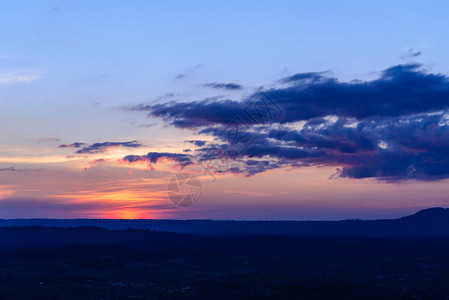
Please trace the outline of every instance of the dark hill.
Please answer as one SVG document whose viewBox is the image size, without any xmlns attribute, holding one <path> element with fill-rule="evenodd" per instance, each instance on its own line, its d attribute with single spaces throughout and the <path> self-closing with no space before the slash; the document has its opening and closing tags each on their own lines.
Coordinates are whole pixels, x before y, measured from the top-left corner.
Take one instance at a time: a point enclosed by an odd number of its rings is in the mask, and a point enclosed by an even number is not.
<svg viewBox="0 0 449 300">
<path fill-rule="evenodd" d="M 332 221 L 224 221 L 202 220 L 147 220 L 143 219 L 135 220 L 89 219 L 20 219 L 0 220 L 0 227 L 13 226 L 36 226 L 59 227 L 69 227 L 92 226 L 115 230 L 132 228 L 133 229 L 147 229 L 155 231 L 159 231 L 205 235 L 241 235 L 260 234 L 287 235 L 295 234 L 306 235 L 386 237 L 449 237 L 449 208 L 429 208 L 408 216 L 397 219 L 381 220 L 354 220 Z"/>
</svg>

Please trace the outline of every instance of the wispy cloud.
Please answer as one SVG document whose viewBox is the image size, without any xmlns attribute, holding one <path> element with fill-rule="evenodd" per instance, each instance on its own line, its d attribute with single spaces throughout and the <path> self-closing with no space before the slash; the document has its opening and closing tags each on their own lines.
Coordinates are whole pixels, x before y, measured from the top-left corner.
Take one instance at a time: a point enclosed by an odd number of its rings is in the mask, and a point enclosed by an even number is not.
<svg viewBox="0 0 449 300">
<path fill-rule="evenodd" d="M 152 123 L 146 124 L 142 124 L 137 127 L 139 128 L 147 128 L 152 127 L 158 124 L 154 122 Z"/>
<path fill-rule="evenodd" d="M 419 56 L 422 55 L 422 52 L 417 50 L 413 48 L 409 48 L 405 53 L 402 53 L 400 57 L 403 59 L 414 58 Z"/>
<path fill-rule="evenodd" d="M 235 83 L 223 83 L 211 82 L 213 83 L 208 83 L 203 85 L 204 87 L 216 89 L 233 90 L 240 90 L 244 87 L 242 85 Z"/>
<path fill-rule="evenodd" d="M 4 168 L 0 168 L 0 172 L 41 172 L 45 170 L 43 169 L 18 169 L 14 166 L 10 167 Z"/>
<path fill-rule="evenodd" d="M 86 144 L 84 143 L 79 142 L 75 142 L 71 144 L 63 144 L 59 145 L 59 148 L 79 148 Z"/>
<path fill-rule="evenodd" d="M 107 151 L 109 148 L 114 147 L 121 147 L 134 148 L 143 147 L 143 144 L 140 143 L 136 141 L 129 141 L 125 142 L 107 142 L 95 143 L 90 145 L 84 146 L 87 144 L 83 143 L 77 142 L 70 144 L 65 144 L 59 145 L 59 148 L 82 148 L 78 150 L 74 153 L 80 154 L 84 154 L 101 153 Z"/>
<path fill-rule="evenodd" d="M 185 154 L 171 153 L 151 152 L 143 156 L 137 155 L 129 155 L 123 158 L 123 161 L 130 163 L 130 164 L 138 162 L 146 162 L 151 164 L 155 164 L 164 161 L 169 161 L 177 163 L 179 166 L 184 167 L 192 164 L 193 163 L 190 156 Z"/>
<path fill-rule="evenodd" d="M 179 74 L 175 77 L 176 80 L 180 80 L 185 79 L 191 75 L 193 73 L 199 69 L 203 67 L 203 65 L 202 64 L 198 64 L 190 68 L 184 72 Z"/>
<path fill-rule="evenodd" d="M 42 74 L 39 72 L 35 70 L 17 70 L 13 71 L 0 71 L 0 84 L 26 83 L 29 83 L 39 79 L 42 78 Z"/>
</svg>

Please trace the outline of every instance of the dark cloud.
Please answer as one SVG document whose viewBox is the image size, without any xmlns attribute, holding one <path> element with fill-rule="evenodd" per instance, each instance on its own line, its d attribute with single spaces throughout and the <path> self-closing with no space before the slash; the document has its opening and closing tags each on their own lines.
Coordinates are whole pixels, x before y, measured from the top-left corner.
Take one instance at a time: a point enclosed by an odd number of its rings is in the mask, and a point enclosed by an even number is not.
<svg viewBox="0 0 449 300">
<path fill-rule="evenodd" d="M 200 140 L 187 140 L 189 141 L 185 141 L 199 147 L 201 147 L 205 145 L 206 143 L 206 141 Z"/>
<path fill-rule="evenodd" d="M 128 142 L 109 142 L 95 143 L 82 148 L 76 151 L 77 154 L 94 153 L 100 153 L 106 151 L 108 148 L 113 147 L 123 147 L 134 148 L 143 147 L 143 144 L 140 143 L 136 141 L 130 141 Z"/>
<path fill-rule="evenodd" d="M 441 113 L 392 118 L 380 121 L 367 120 L 359 122 L 355 127 L 350 120 L 343 119 L 332 122 L 323 119 L 321 123 L 312 122 L 312 125 L 307 124 L 300 130 L 285 127 L 268 130 L 259 134 L 257 138 L 240 157 L 244 159 L 251 158 L 271 158 L 271 166 L 282 166 L 299 164 L 309 166 L 314 165 L 341 166 L 336 175 L 337 177 L 366 178 L 371 177 L 388 181 L 398 181 L 411 179 L 424 180 L 436 180 L 449 177 L 449 119 L 449 115 Z"/>
<path fill-rule="evenodd" d="M 129 141 L 127 142 L 108 142 L 96 143 L 89 145 L 85 146 L 83 146 L 87 144 L 77 142 L 70 144 L 63 144 L 58 147 L 61 148 L 82 148 L 78 150 L 74 153 L 80 154 L 84 154 L 99 153 L 106 151 L 108 148 L 115 147 L 123 147 L 134 148 L 143 147 L 143 144 L 140 143 L 136 141 Z"/>
<path fill-rule="evenodd" d="M 244 87 L 240 85 L 235 83 L 221 83 L 211 82 L 213 83 L 209 83 L 202 85 L 205 87 L 217 89 L 232 90 L 240 90 Z"/>
<path fill-rule="evenodd" d="M 283 113 L 281 117 L 270 120 L 273 122 L 286 123 L 306 120 L 333 115 L 363 119 L 379 117 L 393 117 L 441 110 L 449 106 L 449 79 L 446 75 L 427 73 L 418 64 L 397 65 L 383 71 L 379 78 L 368 81 L 362 81 L 342 82 L 335 78 L 327 77 L 322 73 L 300 73 L 282 80 L 290 84 L 286 87 L 269 89 L 265 92 L 276 104 Z M 161 117 L 178 127 L 187 128 L 207 127 L 216 124 L 228 124 L 239 115 L 252 125 L 262 123 L 258 118 L 249 118 L 244 114 L 245 110 L 257 101 L 259 92 L 242 101 L 208 99 L 191 102 L 170 102 L 162 104 L 134 106 L 133 110 L 147 111 L 151 116 Z"/>
<path fill-rule="evenodd" d="M 86 144 L 85 143 L 75 142 L 76 143 L 68 144 L 63 144 L 59 145 L 59 148 L 79 148 Z"/>
<path fill-rule="evenodd" d="M 155 164 L 164 159 L 171 161 L 173 161 L 180 166 L 183 167 L 187 166 L 193 163 L 190 155 L 173 153 L 151 152 L 141 156 L 137 155 L 130 155 L 123 157 L 123 161 L 130 163 L 143 162 L 147 162 L 151 164 Z"/>
<path fill-rule="evenodd" d="M 213 138 L 213 142 L 189 141 L 199 147 L 187 156 L 177 158 L 178 154 L 162 153 L 167 159 L 173 155 L 177 159 L 184 159 L 185 166 L 192 164 L 207 165 L 217 173 L 242 173 L 249 176 L 279 167 L 328 166 L 339 168 L 332 177 L 371 178 L 393 182 L 405 180 L 437 180 L 449 177 L 449 76 L 426 72 L 418 63 L 394 66 L 383 71 L 376 80 L 343 82 L 328 76 L 329 72 L 313 72 L 297 74 L 280 80 L 281 86 L 270 89 L 261 94 L 252 95 L 242 101 L 212 99 L 190 102 L 174 102 L 134 107 L 133 109 L 147 112 L 152 116 L 160 117 L 177 127 L 194 129 L 198 134 L 207 134 Z M 144 158 L 151 162 L 158 159 L 152 156 Z"/>
<path fill-rule="evenodd" d="M 326 79 L 325 74 L 329 72 L 330 71 L 326 71 L 322 72 L 312 72 L 300 73 L 287 77 L 280 79 L 279 82 L 283 83 L 300 82 L 304 83 L 305 82 L 312 83 L 316 83 Z"/>
<path fill-rule="evenodd" d="M 250 130 L 257 132 L 257 138 L 248 145 L 243 152 L 233 152 L 234 145 L 218 135 L 219 129 L 212 129 L 206 132 L 216 138 L 217 143 L 208 144 L 196 150 L 193 159 L 197 163 L 211 167 L 215 173 L 244 173 L 248 176 L 271 169 L 282 167 L 321 166 L 332 166 L 339 167 L 334 177 L 367 178 L 371 177 L 387 181 L 399 181 L 411 179 L 424 180 L 436 180 L 449 177 L 449 113 L 422 114 L 403 117 L 389 118 L 385 120 L 364 120 L 356 123 L 351 119 L 342 118 L 336 119 L 315 119 L 308 122 L 300 129 L 282 126 L 276 128 L 264 127 L 254 127 Z"/>
</svg>

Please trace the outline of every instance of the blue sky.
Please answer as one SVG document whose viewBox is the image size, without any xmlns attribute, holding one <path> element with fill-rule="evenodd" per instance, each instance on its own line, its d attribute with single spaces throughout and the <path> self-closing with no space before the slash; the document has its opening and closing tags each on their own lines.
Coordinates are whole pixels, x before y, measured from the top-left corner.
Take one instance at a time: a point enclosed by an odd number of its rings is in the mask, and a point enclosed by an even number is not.
<svg viewBox="0 0 449 300">
<path fill-rule="evenodd" d="M 137 88 L 135 98 L 145 91 L 144 98 L 149 94 L 143 89 L 154 90 L 154 98 L 164 91 L 164 85 L 177 74 L 198 64 L 203 64 L 219 79 L 250 82 L 255 85 L 275 77 L 285 68 L 293 72 L 331 69 L 341 76 L 349 78 L 382 69 L 399 61 L 399 56 L 411 48 L 423 53 L 422 59 L 429 63 L 437 63 L 444 70 L 448 43 L 444 29 L 448 27 L 447 4 L 443 1 L 434 1 L 431 5 L 417 1 L 398 1 L 362 3 L 358 1 L 233 1 L 220 2 L 204 1 L 131 1 L 108 1 L 108 6 L 102 1 L 20 1 L 2 1 L 0 8 L 2 45 L 2 57 L 12 57 L 9 61 L 3 59 L 2 64 L 5 68 L 29 68 L 38 69 L 48 77 L 53 76 L 52 83 L 57 86 L 61 84 L 107 74 L 130 89 Z"/>
<path fill-rule="evenodd" d="M 1 72 L 5 74 L 24 74 L 34 80 L 33 84 L 2 84 L 1 96 L 11 113 L 25 107 L 33 109 L 33 115 L 52 116 L 60 115 L 60 110 L 86 108 L 91 104 L 99 102 L 108 107 L 151 100 L 168 93 L 179 93 L 191 99 L 202 98 L 197 86 L 205 81 L 237 82 L 249 88 L 256 88 L 291 73 L 331 70 L 337 77 L 345 80 L 370 78 L 380 71 L 394 64 L 418 60 L 437 72 L 448 72 L 448 40 L 446 36 L 448 4 L 443 1 L 435 1 L 430 5 L 417 1 L 403 1 L 362 3 L 358 1 L 244 1 L 131 1 L 108 1 L 107 5 L 102 1 L 4 1 L 0 4 L 1 36 L 0 54 Z M 173 80 L 176 76 L 189 71 L 188 79 L 181 82 Z M 405 58 L 410 49 L 423 54 L 415 58 Z"/>
<path fill-rule="evenodd" d="M 141 104 L 164 104 L 171 100 L 186 102 L 218 96 L 222 99 L 243 100 L 257 90 L 274 88 L 278 80 L 298 73 L 328 71 L 327 75 L 342 81 L 377 79 L 383 70 L 395 65 L 417 62 L 428 72 L 434 74 L 449 74 L 449 40 L 447 36 L 449 5 L 446 1 L 434 1 L 430 4 L 420 1 L 131 1 L 1 1 L 0 6 L 0 98 L 2 117 L 0 121 L 1 155 L 0 169 L 14 168 L 49 170 L 48 182 L 54 181 L 54 171 L 77 177 L 79 169 L 92 166 L 95 159 L 104 159 L 101 155 L 65 160 L 74 153 L 58 148 L 58 144 L 140 141 L 146 148 L 111 150 L 107 159 L 112 160 L 128 155 L 142 155 L 148 152 L 178 152 L 185 148 L 185 140 L 198 139 L 197 132 L 176 127 L 154 115 L 147 117 L 146 113 L 128 111 L 126 107 Z M 5 199 L 31 197 L 22 186 L 13 180 L 5 188 Z M 237 90 L 218 90 L 205 87 L 206 83 L 236 83 L 244 88 Z M 335 218 L 343 214 L 330 212 L 319 216 Z M 428 205 L 416 202 L 413 207 Z M 42 192 L 39 199 L 49 196 Z M 393 208 L 404 207 L 398 202 Z M 372 202 L 373 207 L 382 207 Z M 376 211 L 373 216 L 382 215 Z M 57 195 L 65 195 L 62 190 Z"/>
</svg>

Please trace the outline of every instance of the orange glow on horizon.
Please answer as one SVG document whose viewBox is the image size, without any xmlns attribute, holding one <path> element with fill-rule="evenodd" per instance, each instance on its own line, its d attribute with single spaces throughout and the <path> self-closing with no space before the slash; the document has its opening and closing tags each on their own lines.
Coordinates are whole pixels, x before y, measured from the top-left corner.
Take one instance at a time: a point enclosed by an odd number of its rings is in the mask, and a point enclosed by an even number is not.
<svg viewBox="0 0 449 300">
<path fill-rule="evenodd" d="M 153 219 L 158 218 L 158 214 L 154 211 L 150 211 L 130 210 L 118 210 L 116 211 L 112 211 L 101 214 L 101 218 L 110 219 Z"/>
</svg>

